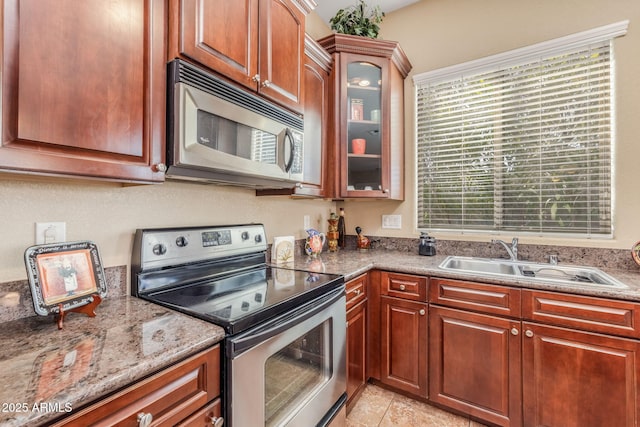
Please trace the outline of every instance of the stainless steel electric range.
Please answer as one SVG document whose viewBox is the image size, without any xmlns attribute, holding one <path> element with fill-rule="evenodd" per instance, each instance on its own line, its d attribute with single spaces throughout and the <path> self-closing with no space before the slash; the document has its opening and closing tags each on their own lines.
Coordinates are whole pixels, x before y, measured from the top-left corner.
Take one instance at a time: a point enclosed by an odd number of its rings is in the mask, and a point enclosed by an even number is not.
<svg viewBox="0 0 640 427">
<path fill-rule="evenodd" d="M 152 229 L 140 229 L 136 231 L 132 256 L 131 285 L 133 295 L 219 325 L 226 330 L 222 371 L 225 425 L 235 427 L 280 426 L 324 426 L 345 412 L 341 410 L 346 400 L 346 324 L 344 280 L 343 276 L 272 267 L 266 264 L 267 240 L 263 224 Z"/>
</svg>

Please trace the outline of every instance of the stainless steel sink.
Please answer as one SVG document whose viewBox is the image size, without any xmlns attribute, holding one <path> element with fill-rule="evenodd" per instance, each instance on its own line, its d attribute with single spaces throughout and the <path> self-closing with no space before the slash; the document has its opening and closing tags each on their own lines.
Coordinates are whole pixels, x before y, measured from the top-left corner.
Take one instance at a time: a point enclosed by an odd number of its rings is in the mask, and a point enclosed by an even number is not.
<svg viewBox="0 0 640 427">
<path fill-rule="evenodd" d="M 609 275 L 596 268 L 583 266 L 570 266 L 509 260 L 469 257 L 449 256 L 440 264 L 439 268 L 475 275 L 489 275 L 524 278 L 536 281 L 563 284 L 610 287 L 623 289 L 628 287 Z"/>
</svg>

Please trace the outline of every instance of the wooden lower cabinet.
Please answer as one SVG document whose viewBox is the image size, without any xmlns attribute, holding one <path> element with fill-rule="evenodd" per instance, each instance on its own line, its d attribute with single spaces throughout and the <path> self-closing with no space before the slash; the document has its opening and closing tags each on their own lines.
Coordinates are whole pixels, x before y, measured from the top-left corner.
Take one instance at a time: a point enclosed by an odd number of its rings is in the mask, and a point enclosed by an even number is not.
<svg viewBox="0 0 640 427">
<path fill-rule="evenodd" d="M 521 426 L 521 371 L 520 322 L 500 317 L 435 306 L 430 306 L 429 318 L 429 400 L 468 414 L 500 426 Z"/>
<path fill-rule="evenodd" d="M 523 386 L 524 426 L 573 427 L 606 427 L 610 426 L 627 427 L 639 425 L 640 419 L 638 410 L 640 369 L 640 341 L 524 322 L 523 327 Z"/>
<path fill-rule="evenodd" d="M 347 337 L 347 351 L 346 355 L 347 363 L 347 396 L 348 396 L 346 408 L 347 412 L 351 410 L 359 395 L 363 390 L 368 378 L 367 360 L 368 306 L 367 296 L 368 292 L 369 274 L 363 274 L 353 279 L 346 283 Z"/>
<path fill-rule="evenodd" d="M 347 312 L 347 397 L 348 395 L 347 406 L 350 411 L 350 409 L 367 382 L 366 357 L 367 314 L 367 309 L 366 302 L 362 302 Z"/>
<path fill-rule="evenodd" d="M 222 406 L 221 399 L 218 398 L 177 425 L 180 427 L 200 427 L 209 426 L 220 427 L 225 424 L 222 420 Z"/>
<path fill-rule="evenodd" d="M 56 427 L 63 426 L 133 426 L 144 425 L 144 420 L 151 420 L 150 426 L 203 425 L 212 425 L 212 416 L 220 417 L 220 400 L 216 399 L 220 394 L 220 346 L 216 345 L 210 349 L 206 350 L 153 375 L 68 416 L 52 425 Z"/>
<path fill-rule="evenodd" d="M 381 367 L 381 382 L 420 397 L 427 397 L 428 392 L 427 379 L 427 364 L 428 356 L 427 352 L 428 308 L 426 303 L 384 296 L 380 296 L 380 313 Z"/>
</svg>

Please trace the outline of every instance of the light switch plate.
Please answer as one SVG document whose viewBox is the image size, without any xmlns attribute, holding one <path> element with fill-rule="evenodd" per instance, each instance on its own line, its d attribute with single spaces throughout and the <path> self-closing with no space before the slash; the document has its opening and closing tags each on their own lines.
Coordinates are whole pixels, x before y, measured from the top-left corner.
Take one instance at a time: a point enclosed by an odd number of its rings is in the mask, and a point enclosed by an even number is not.
<svg viewBox="0 0 640 427">
<path fill-rule="evenodd" d="M 382 215 L 382 228 L 385 229 L 401 229 L 402 227 L 402 215 L 396 214 L 398 215 Z"/>
<path fill-rule="evenodd" d="M 39 245 L 44 244 L 64 242 L 66 239 L 66 222 L 45 222 L 41 223 L 35 223 L 35 243 Z"/>
</svg>

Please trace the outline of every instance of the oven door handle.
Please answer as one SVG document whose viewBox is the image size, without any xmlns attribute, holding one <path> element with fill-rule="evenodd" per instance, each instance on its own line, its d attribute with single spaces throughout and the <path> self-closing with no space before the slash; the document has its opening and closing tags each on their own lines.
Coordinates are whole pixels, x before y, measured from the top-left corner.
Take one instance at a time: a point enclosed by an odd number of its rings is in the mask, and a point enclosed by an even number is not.
<svg viewBox="0 0 640 427">
<path fill-rule="evenodd" d="M 234 337 L 229 338 L 227 349 L 227 356 L 233 358 L 238 356 L 256 345 L 265 341 L 317 314 L 338 301 L 343 297 L 345 290 L 344 285 L 331 291 L 319 298 L 309 302 L 282 316 L 270 321 L 264 325 Z"/>
</svg>

